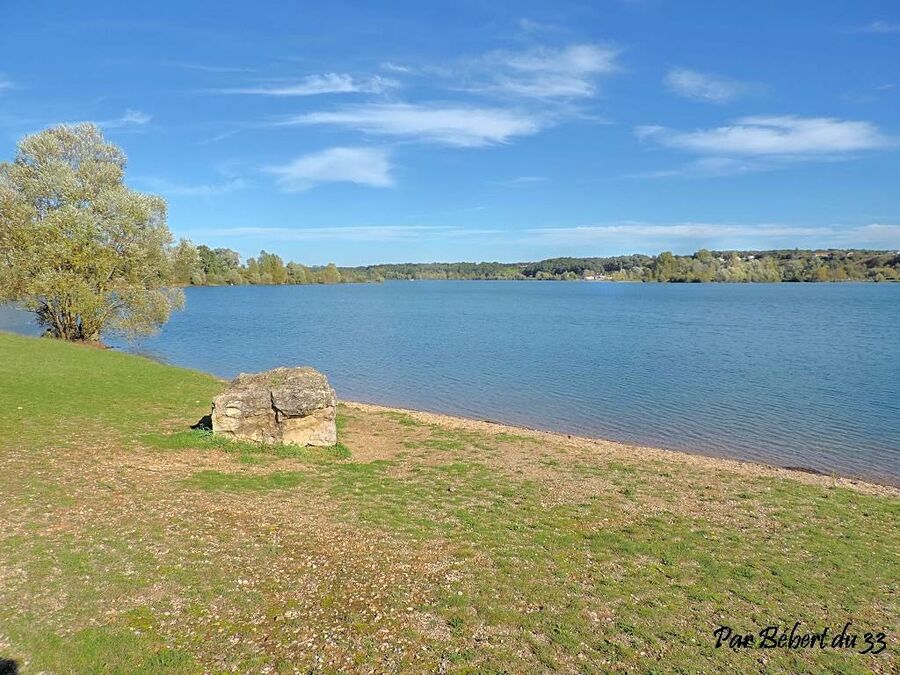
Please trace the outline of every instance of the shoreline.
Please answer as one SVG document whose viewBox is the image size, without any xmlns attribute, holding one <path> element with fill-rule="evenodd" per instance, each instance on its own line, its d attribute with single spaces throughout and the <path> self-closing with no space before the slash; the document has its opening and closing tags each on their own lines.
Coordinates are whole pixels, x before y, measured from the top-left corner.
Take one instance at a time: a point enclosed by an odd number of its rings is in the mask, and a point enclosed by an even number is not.
<svg viewBox="0 0 900 675">
<path fill-rule="evenodd" d="M 571 443 L 640 459 L 669 460 L 673 459 L 700 467 L 725 469 L 751 476 L 765 476 L 792 479 L 811 485 L 843 487 L 865 493 L 900 498 L 900 484 L 882 483 L 860 477 L 836 473 L 827 473 L 814 469 L 800 466 L 784 467 L 754 461 L 721 457 L 686 450 L 643 445 L 598 437 L 584 436 L 484 419 L 478 419 L 438 412 L 405 408 L 339 398 L 338 404 L 365 410 L 408 414 L 422 421 L 452 428 L 511 433 L 546 439 L 559 439 Z M 153 355 L 122 349 L 115 346 L 106 346 L 106 350 L 125 354 L 182 370 L 194 370 L 225 384 L 231 381 L 208 371 L 190 368 L 166 361 Z M 39 336 L 28 336 L 1 328 L 0 333 L 35 339 L 44 339 Z M 66 343 L 92 350 L 99 349 L 94 344 Z"/>
<path fill-rule="evenodd" d="M 0 491 L 11 497 L 0 502 L 6 544 L 0 552 L 0 595 L 11 599 L 0 616 L 0 642 L 8 655 L 35 671 L 87 670 L 97 661 L 116 671 L 248 671 L 288 663 L 300 670 L 354 671 L 362 662 L 382 671 L 647 672 L 661 663 L 713 672 L 755 671 L 759 653 L 716 648 L 712 629 L 721 622 L 753 635 L 772 615 L 814 626 L 844 624 L 893 635 L 897 615 L 884 593 L 895 585 L 898 491 L 873 485 L 452 416 L 344 401 L 338 407 L 341 447 L 301 449 L 228 442 L 188 430 L 225 386 L 217 377 L 131 355 L 48 340 L 0 334 Z M 895 673 L 897 653 L 867 658 L 850 651 L 771 650 L 764 665 L 773 672 L 852 670 L 874 664 Z"/>
<path fill-rule="evenodd" d="M 571 445 L 605 454 L 627 457 L 638 460 L 673 461 L 704 468 L 724 470 L 751 478 L 764 477 L 795 480 L 808 485 L 844 488 L 871 495 L 900 498 L 900 486 L 878 483 L 860 478 L 836 474 L 828 474 L 801 467 L 780 467 L 759 462 L 718 457 L 680 450 L 661 448 L 605 439 L 564 433 L 434 412 L 389 406 L 366 402 L 339 399 L 339 404 L 351 409 L 373 412 L 392 412 L 406 414 L 421 422 L 454 429 L 519 435 L 541 440 L 563 441 Z"/>
<path fill-rule="evenodd" d="M 170 288 L 186 289 L 195 288 L 281 287 L 309 287 L 363 285 L 379 285 L 389 283 L 431 282 L 542 282 L 636 284 L 690 286 L 695 285 L 720 285 L 724 286 L 741 285 L 755 286 L 764 285 L 819 285 L 838 284 L 842 285 L 863 284 L 900 284 L 900 279 L 886 279 L 879 281 L 872 279 L 849 279 L 818 281 L 809 280 L 785 281 L 669 281 L 626 279 L 588 279 L 580 278 L 572 279 L 550 278 L 543 279 L 527 278 L 481 278 L 465 279 L 461 278 L 445 279 L 411 278 L 409 279 L 363 280 L 342 281 L 331 283 L 288 283 L 200 284 L 174 285 Z"/>
</svg>

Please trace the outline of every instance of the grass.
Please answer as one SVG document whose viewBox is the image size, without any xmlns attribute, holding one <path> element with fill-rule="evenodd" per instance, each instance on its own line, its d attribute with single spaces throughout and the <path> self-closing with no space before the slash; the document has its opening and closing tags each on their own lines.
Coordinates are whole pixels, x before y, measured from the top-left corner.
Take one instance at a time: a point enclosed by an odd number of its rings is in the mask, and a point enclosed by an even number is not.
<svg viewBox="0 0 900 675">
<path fill-rule="evenodd" d="M 214 378 L 123 354 L 0 334 L 0 630 L 0 658 L 16 659 L 22 672 L 292 672 L 358 670 L 481 672 L 897 672 L 899 503 L 896 493 L 871 494 L 838 486 L 824 477 L 792 478 L 710 462 L 686 462 L 678 456 L 646 457 L 611 446 L 484 428 L 454 427 L 406 413 L 340 407 L 338 446 L 320 449 L 263 446 L 224 440 L 189 427 L 208 411 L 209 401 L 223 386 Z M 712 632 L 721 623 L 746 633 L 797 621 L 809 631 L 852 623 L 852 632 L 886 631 L 889 648 L 875 657 L 848 650 L 716 650 Z"/>
<path fill-rule="evenodd" d="M 187 486 L 210 491 L 226 491 L 230 492 L 261 491 L 287 489 L 296 487 L 303 482 L 304 476 L 303 472 L 289 472 L 277 471 L 260 475 L 244 475 L 210 470 L 197 472 L 184 481 Z"/>
<path fill-rule="evenodd" d="M 266 463 L 278 458 L 303 458 L 311 460 L 350 459 L 351 452 L 345 445 L 338 443 L 329 447 L 304 447 L 293 445 L 270 445 L 245 441 L 239 441 L 215 435 L 208 429 L 193 429 L 167 434 L 152 433 L 141 437 L 141 442 L 149 446 L 165 450 L 208 449 L 236 454 L 241 462 L 252 464 Z"/>
</svg>

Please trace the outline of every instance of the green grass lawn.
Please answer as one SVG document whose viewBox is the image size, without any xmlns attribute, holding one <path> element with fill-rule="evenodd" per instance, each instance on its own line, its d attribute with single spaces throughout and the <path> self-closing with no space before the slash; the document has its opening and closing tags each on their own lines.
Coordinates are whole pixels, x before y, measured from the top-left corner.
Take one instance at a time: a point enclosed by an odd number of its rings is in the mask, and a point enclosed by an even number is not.
<svg viewBox="0 0 900 675">
<path fill-rule="evenodd" d="M 15 659 L 22 673 L 144 672 L 148 673 L 368 671 L 531 672 L 898 672 L 900 504 L 897 491 L 853 489 L 821 477 L 785 478 L 785 474 L 546 435 L 436 422 L 424 415 L 341 406 L 338 446 L 323 449 L 275 448 L 223 441 L 188 427 L 209 411 L 209 401 L 224 385 L 210 376 L 119 353 L 0 333 L 0 658 Z M 860 639 L 856 649 L 716 649 L 712 630 L 723 624 L 745 633 L 799 622 L 804 633 L 829 627 L 829 638 L 849 621 Z M 881 654 L 860 654 L 866 632 L 886 632 L 886 649 Z"/>
</svg>

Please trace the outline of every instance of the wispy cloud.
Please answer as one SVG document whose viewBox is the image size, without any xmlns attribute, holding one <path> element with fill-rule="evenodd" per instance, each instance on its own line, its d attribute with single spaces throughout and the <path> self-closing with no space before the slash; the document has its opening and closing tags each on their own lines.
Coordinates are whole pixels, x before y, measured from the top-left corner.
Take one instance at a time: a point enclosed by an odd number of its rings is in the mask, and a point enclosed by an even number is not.
<svg viewBox="0 0 900 675">
<path fill-rule="evenodd" d="M 253 68 L 219 65 L 200 64 L 196 63 L 174 62 L 170 62 L 168 65 L 189 70 L 193 70 L 202 72 L 220 74 L 227 74 L 248 73 L 257 72 Z"/>
<path fill-rule="evenodd" d="M 122 126 L 134 124 L 135 125 L 143 125 L 148 123 L 152 120 L 152 116 L 137 110 L 127 109 L 125 112 L 116 122 Z"/>
<path fill-rule="evenodd" d="M 599 44 L 573 44 L 560 48 L 538 47 L 522 51 L 496 51 L 449 65 L 412 67 L 391 62 L 381 62 L 381 69 L 411 77 L 429 76 L 431 82 L 452 90 L 518 99 L 516 105 L 479 104 L 472 102 L 390 102 L 374 102 L 300 114 L 275 122 L 274 126 L 300 126 L 323 125 L 347 128 L 365 134 L 402 140 L 460 147 L 481 147 L 507 143 L 517 137 L 532 135 L 564 119 L 575 117 L 589 118 L 584 112 L 573 108 L 569 101 L 596 95 L 597 78 L 617 71 L 617 49 Z M 399 85 L 393 80 L 376 77 L 366 81 L 358 81 L 347 75 L 330 74 L 326 76 L 312 76 L 299 83 L 221 90 L 225 93 L 261 94 L 277 96 L 294 96 L 344 92 L 380 93 Z"/>
<path fill-rule="evenodd" d="M 279 185 L 285 192 L 300 192 L 308 190 L 318 184 L 326 182 L 345 182 L 376 187 L 389 187 L 394 184 L 391 174 L 392 167 L 387 150 L 380 148 L 348 147 L 337 147 L 301 156 L 286 165 L 269 167 L 264 170 L 276 176 Z"/>
<path fill-rule="evenodd" d="M 730 125 L 687 132 L 678 131 L 659 126 L 642 126 L 635 129 L 638 138 L 654 141 L 662 145 L 695 153 L 722 156 L 745 156 L 792 160 L 845 155 L 856 152 L 883 149 L 896 144 L 896 140 L 881 132 L 877 126 L 867 121 L 842 120 L 834 118 L 806 118 L 790 115 L 777 116 L 757 116 L 740 118 Z"/>
<path fill-rule="evenodd" d="M 201 140 L 196 143 L 199 145 L 205 145 L 219 142 L 229 138 L 239 133 L 239 129 L 229 129 L 213 136 Z"/>
<path fill-rule="evenodd" d="M 854 32 L 870 34 L 900 34 L 900 22 L 889 22 L 881 20 L 877 20 L 862 26 L 857 27 Z"/>
<path fill-rule="evenodd" d="M 654 252 L 667 249 L 680 252 L 692 252 L 699 248 L 722 249 L 759 249 L 802 246 L 807 248 L 854 247 L 892 250 L 900 247 L 900 224 L 876 223 L 861 225 L 832 224 L 823 226 L 810 226 L 772 223 L 746 224 L 700 222 L 657 223 L 627 221 L 579 227 L 556 227 L 510 230 L 413 224 L 324 227 L 219 227 L 194 230 L 184 233 L 199 239 L 218 237 L 229 238 L 264 238 L 268 241 L 419 242 L 426 241 L 441 241 L 457 238 L 476 238 L 506 245 L 527 244 L 558 248 L 592 246 L 596 251 L 619 252 Z"/>
<path fill-rule="evenodd" d="M 218 89 L 214 92 L 224 94 L 257 95 L 280 97 L 295 97 L 331 94 L 362 93 L 378 94 L 397 87 L 399 83 L 394 80 L 377 76 L 364 79 L 357 79 L 348 74 L 334 73 L 308 75 L 297 81 L 272 84 L 263 84 L 247 87 Z"/>
<path fill-rule="evenodd" d="M 672 92 L 689 99 L 705 102 L 722 104 L 729 102 L 751 90 L 751 85 L 711 74 L 685 68 L 673 68 L 667 74 L 664 79 L 665 86 Z"/>
<path fill-rule="evenodd" d="M 141 177 L 136 181 L 147 189 L 166 197 L 171 196 L 198 197 L 207 198 L 230 193 L 246 188 L 249 183 L 242 177 L 233 177 L 219 183 L 195 184 L 180 183 L 157 177 Z"/>
<path fill-rule="evenodd" d="M 464 237 L 495 234 L 497 230 L 478 229 L 449 226 L 409 225 L 374 225 L 370 226 L 308 227 L 287 228 L 277 227 L 240 227 L 201 229 L 190 232 L 196 237 L 263 237 L 271 241 L 312 241 L 325 240 L 367 242 L 402 241 L 420 241 L 424 239 L 445 239 L 449 237 Z"/>
<path fill-rule="evenodd" d="M 666 178 L 670 177 L 701 178 L 728 176 L 771 170 L 776 168 L 789 166 L 789 163 L 774 164 L 756 159 L 711 156 L 709 157 L 701 157 L 682 165 L 672 168 L 654 170 L 623 175 L 622 178 Z"/>
<path fill-rule="evenodd" d="M 524 175 L 505 180 L 496 181 L 496 184 L 501 185 L 513 186 L 520 185 L 529 185 L 537 183 L 546 182 L 547 178 L 543 176 Z"/>
<path fill-rule="evenodd" d="M 0 92 L 13 88 L 13 83 L 7 76 L 0 72 Z"/>
<path fill-rule="evenodd" d="M 610 75 L 618 70 L 618 49 L 598 44 L 575 44 L 560 48 L 538 47 L 521 52 L 501 51 L 491 52 L 472 64 L 487 71 L 482 82 L 477 82 L 469 88 L 475 91 L 490 92 L 535 99 L 584 98 L 595 96 L 597 89 L 597 81 L 600 76 Z"/>
<path fill-rule="evenodd" d="M 287 125 L 330 125 L 351 128 L 365 133 L 463 147 L 475 147 L 507 142 L 511 137 L 534 134 L 545 124 L 537 115 L 522 111 L 454 104 L 417 105 L 398 103 L 394 104 L 374 104 L 350 107 L 328 112 L 315 112 L 296 116 L 281 123 Z"/>
<path fill-rule="evenodd" d="M 542 33 L 558 32 L 562 32 L 559 26 L 552 24 L 532 19 L 528 17 L 521 17 L 516 22 L 517 28 L 523 33 L 530 35 Z"/>
<path fill-rule="evenodd" d="M 152 116 L 139 110 L 127 109 L 120 117 L 94 122 L 100 127 L 111 130 L 139 130 L 149 124 L 152 120 Z"/>
<path fill-rule="evenodd" d="M 740 237 L 763 234 L 770 236 L 799 236 L 819 233 L 821 228 L 802 228 L 769 224 L 754 226 L 731 225 L 718 223 L 700 223 L 658 224 L 633 222 L 574 227 L 538 228 L 528 230 L 531 234 L 563 243 L 587 243 L 617 238 L 626 235 L 630 237 L 656 237 L 663 236 L 673 238 L 706 239 L 726 236 Z"/>
<path fill-rule="evenodd" d="M 388 61 L 385 61 L 380 64 L 381 69 L 391 72 L 397 73 L 406 74 L 413 72 L 412 68 L 408 66 Z"/>
<path fill-rule="evenodd" d="M 561 246 L 569 245 L 630 246 L 636 250 L 653 251 L 671 247 L 677 250 L 692 250 L 698 247 L 723 249 L 740 248 L 769 248 L 782 246 L 835 247 L 865 247 L 891 249 L 900 246 L 900 225 L 879 223 L 856 226 L 837 224 L 818 227 L 776 224 L 758 224 L 748 225 L 693 222 L 669 224 L 634 222 L 618 223 L 579 227 L 538 228 L 526 231 L 526 239 L 541 244 Z"/>
<path fill-rule="evenodd" d="M 462 216 L 486 210 L 488 208 L 483 205 L 473 205 L 460 207 L 447 210 L 423 212 L 403 216 L 404 220 L 432 222 L 436 219 L 443 219 L 447 218 L 454 219 L 458 219 Z"/>
</svg>

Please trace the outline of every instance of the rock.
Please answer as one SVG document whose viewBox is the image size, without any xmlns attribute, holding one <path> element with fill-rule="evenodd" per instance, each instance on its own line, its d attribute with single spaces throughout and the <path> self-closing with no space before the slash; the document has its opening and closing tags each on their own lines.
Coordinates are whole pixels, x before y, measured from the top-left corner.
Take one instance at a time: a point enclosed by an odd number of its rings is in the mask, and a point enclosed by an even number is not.
<svg viewBox="0 0 900 675">
<path fill-rule="evenodd" d="M 231 438 L 271 444 L 289 444 L 319 446 L 328 446 L 336 444 L 336 395 L 323 374 L 309 367 L 280 368 L 256 374 L 241 374 L 231 382 L 228 388 L 213 400 L 211 418 L 213 432 Z"/>
</svg>

